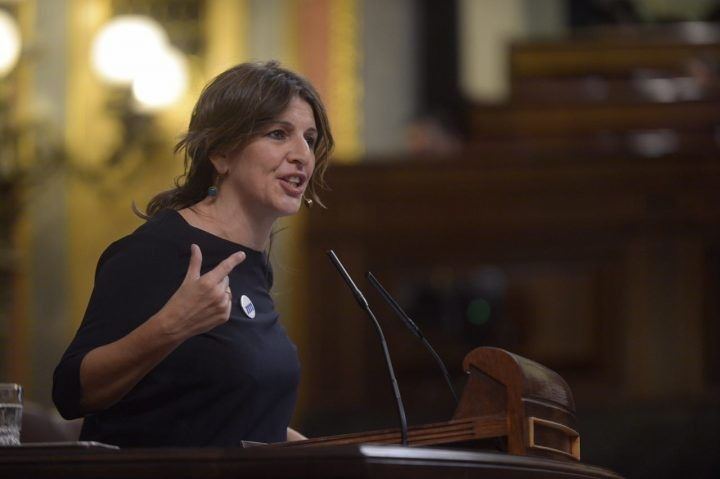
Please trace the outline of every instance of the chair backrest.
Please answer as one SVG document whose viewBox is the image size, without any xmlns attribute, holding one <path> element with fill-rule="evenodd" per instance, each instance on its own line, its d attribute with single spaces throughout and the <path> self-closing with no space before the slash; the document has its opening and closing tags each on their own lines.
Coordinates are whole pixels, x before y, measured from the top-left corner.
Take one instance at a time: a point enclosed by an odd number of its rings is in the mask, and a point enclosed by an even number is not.
<svg viewBox="0 0 720 479">
<path fill-rule="evenodd" d="M 37 403 L 26 401 L 24 402 L 21 431 L 21 443 L 52 442 L 78 441 L 82 420 L 67 421 L 63 419 L 53 410 L 47 409 Z"/>
</svg>

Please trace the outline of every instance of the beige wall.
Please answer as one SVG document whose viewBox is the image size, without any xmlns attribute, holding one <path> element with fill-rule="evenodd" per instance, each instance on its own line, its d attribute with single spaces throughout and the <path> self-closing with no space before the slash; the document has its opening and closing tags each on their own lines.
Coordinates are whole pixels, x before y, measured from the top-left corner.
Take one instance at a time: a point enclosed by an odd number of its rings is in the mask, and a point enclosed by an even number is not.
<svg viewBox="0 0 720 479">
<path fill-rule="evenodd" d="M 506 99 L 508 92 L 507 52 L 509 43 L 520 38 L 556 35 L 564 30 L 564 17 L 561 0 L 459 0 L 460 71 L 462 89 L 466 97 L 471 100 L 487 102 L 498 102 Z"/>
</svg>

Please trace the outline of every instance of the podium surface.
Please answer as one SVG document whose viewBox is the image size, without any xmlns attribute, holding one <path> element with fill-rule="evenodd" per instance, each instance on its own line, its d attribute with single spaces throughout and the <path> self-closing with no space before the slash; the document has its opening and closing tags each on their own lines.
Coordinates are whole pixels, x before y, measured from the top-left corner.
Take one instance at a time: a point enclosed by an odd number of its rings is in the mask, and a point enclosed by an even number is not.
<svg viewBox="0 0 720 479">
<path fill-rule="evenodd" d="M 501 349 L 484 347 L 473 350 L 465 357 L 464 366 L 469 378 L 453 418 L 447 422 L 414 426 L 408 430 L 408 447 L 399 447 L 401 433 L 397 430 L 370 431 L 258 446 L 230 448 L 117 448 L 96 443 L 57 443 L 0 448 L 0 476 L 4 479 L 22 478 L 45 479 L 148 479 L 315 478 L 463 479 L 478 478 L 520 479 L 547 478 L 580 479 L 621 479 L 615 472 L 581 463 L 580 438 L 576 431 L 575 406 L 570 389 L 559 375 L 539 364 Z M 500 441 L 507 453 L 461 448 L 487 440 Z"/>
<path fill-rule="evenodd" d="M 605 469 L 580 463 L 499 453 L 433 448 L 413 448 L 364 444 L 314 448 L 253 448 L 132 449 L 114 450 L 98 448 L 26 447 L 0 448 L 0 477 L 7 479 L 23 478 L 52 479 L 153 479 L 160 478 L 175 479 L 304 478 L 396 478 L 461 478 L 538 479 L 542 478 L 585 479 L 622 479 L 617 474 Z"/>
</svg>

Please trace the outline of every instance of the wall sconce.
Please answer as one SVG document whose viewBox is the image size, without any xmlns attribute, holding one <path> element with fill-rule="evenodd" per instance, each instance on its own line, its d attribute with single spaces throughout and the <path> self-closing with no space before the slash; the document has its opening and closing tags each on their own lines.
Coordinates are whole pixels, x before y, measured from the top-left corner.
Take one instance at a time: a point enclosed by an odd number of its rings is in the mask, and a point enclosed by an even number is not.
<svg viewBox="0 0 720 479">
<path fill-rule="evenodd" d="M 6 10 L 0 7 L 0 282 L 6 283 L 12 276 L 13 256 L 11 252 L 11 226 L 17 216 L 20 202 L 19 186 L 21 181 L 27 176 L 24 171 L 19 170 L 18 145 L 23 132 L 15 117 L 15 106 L 14 102 L 15 86 L 11 79 L 7 79 L 17 64 L 20 56 L 22 44 L 20 32 L 14 16 Z M 0 296 L 0 308 L 8 304 L 6 299 Z"/>
<path fill-rule="evenodd" d="M 12 106 L 10 102 L 10 88 L 0 83 L 0 193 L 4 197 L 8 196 L 16 178 L 16 147 L 15 142 L 16 126 L 12 118 Z M 21 37 L 15 19 L 5 10 L 0 8 L 0 81 L 8 76 L 18 62 L 21 48 Z M 1 217 L 5 218 L 4 208 L 0 207 Z"/>
<path fill-rule="evenodd" d="M 140 152 L 143 157 L 153 156 L 155 149 L 159 144 L 154 126 L 154 114 L 173 105 L 181 99 L 188 89 L 188 66 L 184 54 L 170 44 L 167 34 L 161 25 L 150 17 L 141 15 L 119 15 L 112 19 L 100 29 L 92 41 L 91 52 L 91 65 L 97 76 L 114 90 L 108 104 L 108 109 L 116 118 L 121 128 L 121 138 L 118 145 L 108 156 L 101 171 L 84 171 L 82 175 L 94 182 L 104 176 L 107 169 L 121 166 L 127 180 L 136 175 L 145 162 L 129 161 L 133 152 Z"/>
<path fill-rule="evenodd" d="M 0 192 L 5 198 L 22 184 L 30 186 L 38 184 L 60 169 L 107 192 L 114 192 L 114 186 L 137 177 L 145 163 L 142 159 L 152 156 L 162 143 L 154 129 L 155 114 L 177 102 L 187 91 L 189 80 L 188 65 L 184 54 L 172 46 L 164 29 L 150 17 L 138 15 L 122 15 L 114 18 L 101 28 L 93 40 L 89 59 L 94 71 L 104 82 L 113 88 L 107 106 L 120 128 L 121 137 L 117 145 L 107 155 L 101 165 L 88 165 L 73 160 L 65 147 L 55 136 L 48 133 L 53 128 L 34 119 L 20 123 L 13 117 L 13 83 L 5 81 L 17 63 L 21 53 L 21 38 L 19 29 L 11 13 L 0 7 Z M 24 167 L 20 166 L 18 146 L 20 142 L 31 146 L 33 161 Z M 115 173 L 109 182 L 103 181 L 111 171 Z"/>
<path fill-rule="evenodd" d="M 4 10 L 0 9 L 0 78 L 4 77 L 14 68 L 19 58 L 21 47 L 21 39 L 18 27 L 13 17 Z"/>
<path fill-rule="evenodd" d="M 138 15 L 122 15 L 115 18 L 101 28 L 93 41 L 91 59 L 93 68 L 100 78 L 110 85 L 130 87 L 137 111 L 150 112 L 164 109 L 177 101 L 186 93 L 188 82 L 188 69 L 184 55 L 170 44 L 164 30 L 159 24 L 149 17 Z"/>
</svg>

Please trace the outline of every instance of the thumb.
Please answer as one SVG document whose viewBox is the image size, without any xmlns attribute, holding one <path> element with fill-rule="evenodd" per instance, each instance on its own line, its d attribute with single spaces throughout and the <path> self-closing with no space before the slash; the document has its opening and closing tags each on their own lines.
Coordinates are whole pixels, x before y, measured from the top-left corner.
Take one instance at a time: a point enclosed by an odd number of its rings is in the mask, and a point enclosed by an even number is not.
<svg viewBox="0 0 720 479">
<path fill-rule="evenodd" d="M 194 280 L 200 277 L 200 273 L 202 261 L 202 254 L 200 248 L 195 244 L 191 244 L 191 254 L 187 272 L 184 280 Z"/>
</svg>

